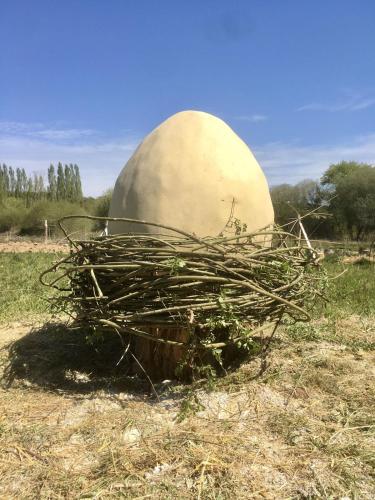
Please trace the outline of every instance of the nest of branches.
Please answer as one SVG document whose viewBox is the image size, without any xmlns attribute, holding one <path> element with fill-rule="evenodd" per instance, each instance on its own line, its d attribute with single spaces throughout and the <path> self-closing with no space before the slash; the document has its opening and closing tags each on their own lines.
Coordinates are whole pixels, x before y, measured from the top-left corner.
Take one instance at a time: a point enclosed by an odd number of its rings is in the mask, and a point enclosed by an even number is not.
<svg viewBox="0 0 375 500">
<path fill-rule="evenodd" d="M 267 325 L 278 325 L 282 316 L 287 315 L 297 321 L 309 321 L 308 305 L 321 295 L 322 277 L 316 270 L 315 255 L 302 236 L 304 232 L 274 226 L 252 233 L 245 233 L 237 226 L 235 235 L 200 238 L 175 228 L 129 219 L 114 219 L 160 228 L 160 234 L 122 234 L 102 236 L 87 240 L 70 240 L 71 248 L 70 254 L 42 274 L 41 282 L 62 292 L 54 300 L 56 306 L 72 315 L 76 322 L 98 333 L 110 329 L 130 338 L 141 337 L 149 341 L 183 347 L 193 354 L 208 350 L 218 355 L 224 347 L 251 348 L 254 336 Z M 184 341 L 153 335 L 150 331 L 151 326 L 181 328 L 190 333 Z"/>
</svg>

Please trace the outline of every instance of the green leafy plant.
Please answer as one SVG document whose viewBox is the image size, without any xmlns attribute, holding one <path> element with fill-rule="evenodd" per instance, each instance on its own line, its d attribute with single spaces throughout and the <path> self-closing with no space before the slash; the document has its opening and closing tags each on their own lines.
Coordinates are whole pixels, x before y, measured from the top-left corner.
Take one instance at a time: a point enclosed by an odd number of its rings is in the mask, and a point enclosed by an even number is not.
<svg viewBox="0 0 375 500">
<path fill-rule="evenodd" d="M 180 271 L 186 267 L 186 263 L 183 259 L 178 257 L 173 257 L 175 258 L 168 259 L 166 263 L 166 264 L 170 269 L 170 274 L 173 275 L 178 275 Z"/>
</svg>

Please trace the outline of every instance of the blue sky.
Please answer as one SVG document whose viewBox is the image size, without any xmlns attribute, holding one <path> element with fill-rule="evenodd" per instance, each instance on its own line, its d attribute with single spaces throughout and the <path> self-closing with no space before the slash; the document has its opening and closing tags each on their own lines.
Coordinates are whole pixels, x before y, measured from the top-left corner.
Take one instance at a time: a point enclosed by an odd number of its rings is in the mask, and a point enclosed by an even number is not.
<svg viewBox="0 0 375 500">
<path fill-rule="evenodd" d="M 375 4 L 374 0 L 304 0 L 59 0 L 0 0 L 0 161 L 38 172 L 45 172 L 50 162 L 79 163 L 86 194 L 96 195 L 111 187 L 124 164 L 142 138 L 168 116 L 185 109 L 196 109 L 210 112 L 224 119 L 252 149 L 265 172 L 270 184 L 285 182 L 294 183 L 306 178 L 317 179 L 330 163 L 346 159 L 375 163 Z"/>
</svg>

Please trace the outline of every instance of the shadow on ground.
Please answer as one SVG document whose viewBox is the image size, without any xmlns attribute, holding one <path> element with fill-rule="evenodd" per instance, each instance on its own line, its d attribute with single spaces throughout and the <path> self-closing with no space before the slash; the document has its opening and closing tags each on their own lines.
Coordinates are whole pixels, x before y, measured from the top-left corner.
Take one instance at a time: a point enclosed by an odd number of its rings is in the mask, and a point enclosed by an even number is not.
<svg viewBox="0 0 375 500">
<path fill-rule="evenodd" d="M 87 342 L 85 333 L 81 330 L 68 328 L 64 323 L 47 323 L 40 328 L 32 330 L 20 339 L 9 344 L 2 349 L 6 352 L 7 361 L 2 379 L 3 384 L 8 387 L 19 382 L 28 382 L 50 390 L 59 390 L 80 393 L 85 393 L 96 390 L 112 390 L 116 392 L 127 391 L 144 391 L 149 389 L 148 384 L 136 377 L 130 377 L 130 364 L 126 358 L 121 360 L 124 350 L 122 343 L 117 335 L 109 333 L 104 341 L 99 341 L 92 345 Z"/>
<path fill-rule="evenodd" d="M 107 332 L 104 340 L 98 340 L 93 344 L 87 341 L 85 332 L 62 323 L 47 323 L 41 327 L 33 329 L 23 337 L 3 347 L 3 354 L 2 358 L 5 362 L 5 367 L 1 380 L 3 386 L 8 387 L 17 384 L 32 384 L 48 390 L 85 394 L 93 391 L 128 392 L 140 394 L 146 394 L 163 392 L 166 388 L 162 383 L 151 385 L 147 379 L 134 375 L 134 362 L 124 355 L 124 347 L 123 342 L 116 333 Z M 253 356 L 243 353 L 232 360 L 231 367 L 220 375 L 237 371 L 244 362 L 253 364 L 254 368 L 252 375 L 247 376 L 248 381 L 256 379 L 262 375 L 267 367 L 267 349 L 263 350 L 265 339 L 259 339 L 259 351 Z"/>
</svg>

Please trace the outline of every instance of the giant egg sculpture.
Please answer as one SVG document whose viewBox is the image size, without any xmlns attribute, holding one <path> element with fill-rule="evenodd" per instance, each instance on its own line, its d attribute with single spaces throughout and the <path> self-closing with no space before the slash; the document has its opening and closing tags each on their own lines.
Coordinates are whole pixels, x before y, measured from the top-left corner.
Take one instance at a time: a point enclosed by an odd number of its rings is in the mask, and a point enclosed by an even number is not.
<svg viewBox="0 0 375 500">
<path fill-rule="evenodd" d="M 116 183 L 110 207 L 109 216 L 113 218 L 132 218 L 172 226 L 200 237 L 216 236 L 222 233 L 231 217 L 246 226 L 248 232 L 256 231 L 274 222 L 274 212 L 266 179 L 258 163 L 248 147 L 223 120 L 207 113 L 198 111 L 184 111 L 176 114 L 166 120 L 149 134 L 138 147 L 121 172 Z M 116 221 L 109 221 L 109 233 L 140 232 L 157 233 L 161 230 L 154 226 L 147 226 Z"/>
<path fill-rule="evenodd" d="M 172 116 L 151 132 L 138 147 L 121 172 L 115 185 L 108 217 L 141 220 L 175 228 L 202 238 L 210 236 L 226 235 L 239 227 L 247 232 L 257 231 L 272 224 L 274 220 L 274 213 L 267 182 L 261 168 L 247 145 L 220 119 L 207 113 L 196 111 L 183 111 Z M 186 351 L 180 347 L 153 342 L 136 336 L 132 348 L 144 371 L 154 379 L 173 378 Z M 143 331 L 153 336 L 187 343 L 192 328 L 152 324 L 142 326 Z M 134 233 L 166 234 L 167 230 L 156 226 L 139 224 L 131 222 L 109 220 L 109 234 Z M 257 242 L 268 245 L 271 238 L 257 236 Z"/>
</svg>

